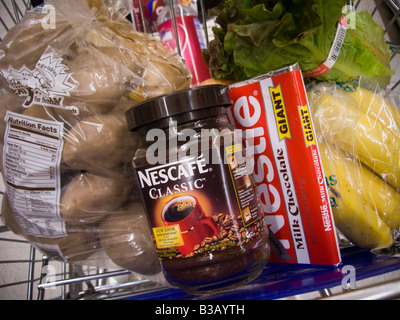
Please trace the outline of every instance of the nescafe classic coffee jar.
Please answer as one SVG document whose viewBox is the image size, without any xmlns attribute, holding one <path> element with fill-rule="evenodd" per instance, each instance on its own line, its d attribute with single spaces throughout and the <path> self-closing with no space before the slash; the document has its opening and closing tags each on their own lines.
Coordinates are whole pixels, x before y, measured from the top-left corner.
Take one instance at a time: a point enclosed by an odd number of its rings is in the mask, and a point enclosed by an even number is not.
<svg viewBox="0 0 400 320">
<path fill-rule="evenodd" d="M 252 172 L 242 141 L 241 131 L 230 124 L 226 113 L 231 101 L 228 91 L 221 85 L 210 85 L 180 91 L 152 99 L 131 108 L 126 114 L 129 129 L 138 132 L 142 139 L 142 145 L 137 151 L 132 161 L 137 181 L 140 188 L 155 246 L 166 279 L 174 286 L 193 294 L 209 294 L 231 289 L 255 278 L 261 273 L 269 257 L 270 251 L 267 232 L 260 213 Z"/>
</svg>

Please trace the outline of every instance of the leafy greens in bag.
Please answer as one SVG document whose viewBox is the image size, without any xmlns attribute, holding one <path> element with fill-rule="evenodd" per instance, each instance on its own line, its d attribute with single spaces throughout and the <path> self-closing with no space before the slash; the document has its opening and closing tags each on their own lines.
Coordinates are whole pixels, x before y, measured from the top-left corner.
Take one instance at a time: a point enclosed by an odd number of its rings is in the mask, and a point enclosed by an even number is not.
<svg viewBox="0 0 400 320">
<path fill-rule="evenodd" d="M 305 72 L 318 68 L 327 58 L 336 34 L 338 23 L 346 4 L 346 0 L 279 0 L 271 1 L 249 0 L 245 1 L 233 0 L 224 0 L 212 10 L 211 14 L 216 16 L 217 27 L 213 29 L 215 36 L 208 49 L 204 53 L 215 78 L 227 78 L 239 81 L 253 77 L 298 62 L 301 68 Z M 381 85 L 386 86 L 394 73 L 389 66 L 390 50 L 384 39 L 384 32 L 381 26 L 377 25 L 368 12 L 354 13 L 355 18 L 347 30 L 341 50 L 337 60 L 333 67 L 326 73 L 316 79 L 328 81 L 345 81 L 361 75 L 378 80 Z"/>
</svg>

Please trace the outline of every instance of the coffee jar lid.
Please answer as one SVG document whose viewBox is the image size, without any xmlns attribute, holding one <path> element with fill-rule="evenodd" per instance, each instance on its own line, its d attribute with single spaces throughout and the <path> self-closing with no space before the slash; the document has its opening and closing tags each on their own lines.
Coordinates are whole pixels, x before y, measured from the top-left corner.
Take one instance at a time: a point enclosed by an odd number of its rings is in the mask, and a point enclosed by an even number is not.
<svg viewBox="0 0 400 320">
<path fill-rule="evenodd" d="M 179 91 L 154 98 L 148 100 L 129 109 L 126 113 L 126 117 L 129 130 L 134 131 L 141 127 L 149 125 L 161 127 L 168 125 L 171 118 L 179 119 L 180 123 L 198 120 L 207 116 L 217 115 L 209 110 L 211 109 L 204 110 L 207 108 L 217 107 L 225 109 L 232 104 L 231 98 L 228 91 L 224 85 L 215 85 L 201 86 Z"/>
</svg>

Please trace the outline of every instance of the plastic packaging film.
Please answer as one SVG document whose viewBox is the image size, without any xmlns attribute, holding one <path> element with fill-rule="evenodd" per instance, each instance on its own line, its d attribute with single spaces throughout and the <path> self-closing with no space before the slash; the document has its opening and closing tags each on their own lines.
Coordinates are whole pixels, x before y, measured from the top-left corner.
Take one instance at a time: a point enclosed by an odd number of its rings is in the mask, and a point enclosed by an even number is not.
<svg viewBox="0 0 400 320">
<path fill-rule="evenodd" d="M 131 160 L 138 143 L 134 133 L 127 131 L 124 114 L 130 107 L 146 99 L 189 87 L 191 80 L 190 72 L 178 56 L 149 35 L 132 31 L 132 26 L 122 18 L 124 7 L 103 7 L 100 1 L 75 0 L 66 2 L 46 1 L 56 8 L 55 25 L 48 27 L 43 24 L 44 15 L 40 7 L 28 13 L 6 36 L 0 46 L 0 86 L 3 90 L 0 100 L 0 116 L 5 120 L 0 123 L 2 170 L 7 189 L 2 208 L 2 217 L 13 232 L 24 237 L 50 257 L 77 263 L 125 268 L 147 277 L 159 274 L 160 270 L 152 245 L 144 211 L 131 177 Z M 308 87 L 310 106 L 317 135 L 336 226 L 355 245 L 372 249 L 388 248 L 395 241 L 400 227 L 400 136 L 399 96 L 386 97 L 378 88 L 361 89 L 363 81 L 350 88 L 331 83 L 314 84 Z"/>
<path fill-rule="evenodd" d="M 361 80 L 338 84 L 332 83 L 322 83 L 311 85 L 308 89 L 309 102 L 312 112 L 327 184 L 329 189 L 331 206 L 333 211 L 336 227 L 350 242 L 358 246 L 375 250 L 389 248 L 396 240 L 400 226 L 400 196 L 399 192 L 400 174 L 399 106 L 392 103 L 396 101 L 396 97 L 390 96 L 377 86 L 366 85 L 366 81 Z"/>
<path fill-rule="evenodd" d="M 160 270 L 151 241 L 145 214 L 131 175 L 131 159 L 137 147 L 137 137 L 126 129 L 125 111 L 139 102 L 152 97 L 190 87 L 191 74 L 179 56 L 165 47 L 150 35 L 133 31 L 131 23 L 123 18 L 121 2 L 115 7 L 103 7 L 101 1 L 74 0 L 67 3 L 56 1 L 49 2 L 55 9 L 54 26 L 44 25 L 44 15 L 40 6 L 28 12 L 20 22 L 12 28 L 0 45 L 0 84 L 2 91 L 0 98 L 2 121 L 0 125 L 1 137 L 2 173 L 7 188 L 1 215 L 12 231 L 24 237 L 51 258 L 97 266 L 126 268 L 140 275 L 157 275 Z"/>
</svg>

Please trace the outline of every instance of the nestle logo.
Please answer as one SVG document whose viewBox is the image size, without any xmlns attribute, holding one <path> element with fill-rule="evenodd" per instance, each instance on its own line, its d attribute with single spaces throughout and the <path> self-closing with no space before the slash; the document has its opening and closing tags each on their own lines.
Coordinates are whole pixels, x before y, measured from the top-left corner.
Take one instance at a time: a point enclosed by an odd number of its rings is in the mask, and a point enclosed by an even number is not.
<svg viewBox="0 0 400 320">
<path fill-rule="evenodd" d="M 273 183 L 277 178 L 275 172 L 273 156 L 266 153 L 271 151 L 266 137 L 268 137 L 265 111 L 262 94 L 258 94 L 262 91 L 258 82 L 246 85 L 244 89 L 241 87 L 231 89 L 231 95 L 236 97 L 233 104 L 228 112 L 231 122 L 244 131 L 245 143 L 246 149 L 247 154 L 254 156 L 250 158 L 251 166 L 253 170 L 254 179 L 257 184 L 257 191 L 260 197 L 262 209 L 264 213 L 271 214 L 276 213 L 280 208 L 282 204 L 279 188 L 279 181 Z M 276 224 L 276 219 L 272 219 L 271 224 Z M 247 93 L 258 93 L 255 96 Z M 279 226 L 275 228 L 279 231 Z"/>
</svg>

